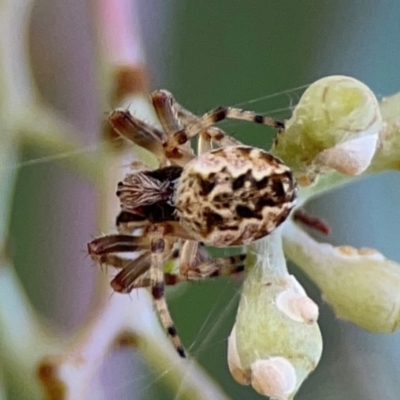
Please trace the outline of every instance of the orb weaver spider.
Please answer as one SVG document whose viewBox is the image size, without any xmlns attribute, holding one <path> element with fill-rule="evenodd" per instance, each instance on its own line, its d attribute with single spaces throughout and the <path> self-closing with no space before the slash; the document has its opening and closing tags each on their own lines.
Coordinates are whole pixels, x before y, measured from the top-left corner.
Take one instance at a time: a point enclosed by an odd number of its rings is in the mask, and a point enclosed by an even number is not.
<svg viewBox="0 0 400 400">
<path fill-rule="evenodd" d="M 213 125 L 224 119 L 238 119 L 283 129 L 284 125 L 274 119 L 232 107 L 220 107 L 199 118 L 177 103 L 169 92 L 162 90 L 152 93 L 151 100 L 163 129 L 159 130 L 134 117 L 126 110 L 114 110 L 109 117 L 109 121 L 116 131 L 129 140 L 153 153 L 158 159 L 159 167 L 155 170 L 136 162 L 136 170 L 128 174 L 123 181 L 118 183 L 117 195 L 121 203 L 121 211 L 116 222 L 119 233 L 95 239 L 88 244 L 88 251 L 93 260 L 121 269 L 111 283 L 115 291 L 125 293 L 137 288 L 146 287 L 150 289 L 161 323 L 179 355 L 185 358 L 185 353 L 169 312 L 164 295 L 165 286 L 189 280 L 200 280 L 218 276 L 235 274 L 244 270 L 244 255 L 211 258 L 202 245 L 225 247 L 246 245 L 269 234 L 287 218 L 295 203 L 297 186 L 290 169 L 280 160 L 262 149 L 246 146 Z M 164 264 L 173 259 L 179 260 L 177 272 L 164 272 Z M 122 257 L 118 253 L 140 251 L 139 257 L 134 260 Z M 198 151 L 195 155 L 189 145 L 189 140 L 198 135 Z"/>
</svg>

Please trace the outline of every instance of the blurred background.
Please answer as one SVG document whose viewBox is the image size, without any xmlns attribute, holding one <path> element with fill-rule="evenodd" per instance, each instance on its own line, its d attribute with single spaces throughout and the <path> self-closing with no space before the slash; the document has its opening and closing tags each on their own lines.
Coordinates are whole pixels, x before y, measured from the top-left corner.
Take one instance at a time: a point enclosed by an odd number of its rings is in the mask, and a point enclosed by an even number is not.
<svg viewBox="0 0 400 400">
<path fill-rule="evenodd" d="M 167 88 L 188 109 L 198 114 L 220 105 L 237 105 L 279 118 L 286 118 L 307 84 L 321 77 L 332 74 L 352 75 L 365 83 L 380 97 L 400 91 L 400 8 L 395 0 L 383 2 L 368 0 L 348 2 L 343 0 L 263 1 L 215 0 L 207 3 L 199 0 L 127 0 L 135 3 L 152 88 Z M 67 335 L 82 323 L 90 306 L 90 296 L 97 270 L 85 256 L 86 242 L 99 234 L 96 224 L 96 198 L 93 188 L 82 178 L 64 169 L 55 161 L 20 168 L 14 197 L 10 246 L 19 277 L 36 309 L 63 335 Z M 36 81 L 43 98 L 86 135 L 80 138 L 85 145 L 95 145 L 99 138 L 100 127 L 108 109 L 101 110 L 95 72 L 97 45 L 91 19 L 91 9 L 97 1 L 35 0 L 30 29 L 30 53 Z M 324 339 L 324 352 L 319 366 L 301 388 L 296 400 L 359 400 L 363 399 L 398 400 L 400 391 L 400 333 L 389 335 L 372 335 L 347 322 L 337 321 L 313 285 L 293 267 L 293 271 L 312 297 L 321 307 L 320 325 Z M 394 172 L 370 178 L 329 194 L 309 204 L 308 211 L 327 220 L 334 233 L 326 239 L 332 243 L 376 248 L 393 260 L 400 261 L 398 234 L 400 230 L 400 176 Z M 252 389 L 238 385 L 231 377 L 226 362 L 227 339 L 234 321 L 240 282 L 223 279 L 174 290 L 171 294 L 169 305 L 184 344 L 232 399 L 262 399 Z M 175 395 L 165 387 L 162 376 L 152 373 L 137 353 L 115 351 L 99 376 L 109 399 L 176 399 Z M 266 136 L 265 129 L 239 122 L 227 122 L 221 127 L 249 144 L 268 148 L 273 135 Z M 26 149 L 21 155 L 21 161 L 41 157 L 40 150 Z M 18 391 L 10 385 L 7 398 L 19 399 Z"/>
</svg>

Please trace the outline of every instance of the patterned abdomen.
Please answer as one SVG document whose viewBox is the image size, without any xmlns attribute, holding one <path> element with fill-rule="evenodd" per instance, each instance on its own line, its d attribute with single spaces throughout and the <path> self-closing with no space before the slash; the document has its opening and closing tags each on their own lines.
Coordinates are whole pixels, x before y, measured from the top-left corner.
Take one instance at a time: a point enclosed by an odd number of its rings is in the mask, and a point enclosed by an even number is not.
<svg viewBox="0 0 400 400">
<path fill-rule="evenodd" d="M 290 169 L 277 158 L 263 150 L 257 148 L 244 146 L 230 146 L 223 148 L 217 149 L 198 157 L 186 165 L 177 185 L 175 197 L 175 203 L 180 223 L 193 235 L 195 239 L 209 245 L 222 247 L 246 244 L 269 234 L 286 219 L 294 205 L 296 197 L 296 185 Z"/>
</svg>

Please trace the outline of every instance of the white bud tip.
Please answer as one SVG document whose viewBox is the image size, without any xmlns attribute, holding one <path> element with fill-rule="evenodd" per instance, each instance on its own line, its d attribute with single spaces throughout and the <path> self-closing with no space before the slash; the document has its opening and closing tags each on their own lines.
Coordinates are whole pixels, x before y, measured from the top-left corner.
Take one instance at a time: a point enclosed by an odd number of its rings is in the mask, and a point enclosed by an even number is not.
<svg viewBox="0 0 400 400">
<path fill-rule="evenodd" d="M 371 135 L 367 136 L 364 136 L 341 143 L 329 149 L 323 151 L 317 156 L 317 160 L 325 166 L 329 167 L 336 170 L 341 173 L 354 176 L 364 172 L 370 164 L 375 152 L 377 146 L 378 136 L 376 135 Z"/>
<path fill-rule="evenodd" d="M 274 357 L 269 359 L 258 360 L 251 364 L 251 373 L 252 385 L 255 390 L 262 395 L 268 396 L 272 399 L 285 400 L 292 394 L 296 387 L 297 381 L 295 369 L 291 363 L 284 357 Z"/>
<path fill-rule="evenodd" d="M 241 363 L 237 348 L 236 341 L 236 326 L 234 326 L 228 339 L 228 366 L 232 376 L 237 382 L 243 385 L 250 385 L 251 382 L 250 375 L 251 374 L 249 370 L 244 370 Z"/>
<path fill-rule="evenodd" d="M 319 310 L 317 305 L 306 294 L 304 290 L 294 277 L 292 275 L 288 281 L 290 285 L 287 289 L 278 293 L 275 299 L 275 303 L 278 309 L 294 321 L 309 324 L 316 322 L 319 315 Z"/>
</svg>

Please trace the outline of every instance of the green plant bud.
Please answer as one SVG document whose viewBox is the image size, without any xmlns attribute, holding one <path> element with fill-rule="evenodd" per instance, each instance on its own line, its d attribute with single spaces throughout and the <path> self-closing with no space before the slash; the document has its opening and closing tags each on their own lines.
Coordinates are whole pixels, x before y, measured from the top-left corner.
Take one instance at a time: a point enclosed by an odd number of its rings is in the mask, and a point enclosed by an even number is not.
<svg viewBox="0 0 400 400">
<path fill-rule="evenodd" d="M 379 171 L 392 169 L 399 170 L 400 168 L 400 93 L 383 99 L 380 103 L 381 112 L 384 120 L 383 129 L 382 127 L 378 148 L 370 166 L 369 172 L 379 172 Z"/>
<path fill-rule="evenodd" d="M 283 255 L 280 234 L 275 233 L 250 247 L 248 272 L 243 288 L 235 325 L 230 336 L 228 346 L 228 365 L 233 376 L 240 384 L 251 385 L 258 393 L 280 400 L 292 399 L 303 381 L 315 368 L 320 358 L 322 350 L 322 338 L 316 321 L 318 317 L 318 307 L 307 295 L 295 278 L 287 273 L 285 259 Z"/>
<path fill-rule="evenodd" d="M 376 250 L 367 248 L 357 249 L 350 246 L 335 247 L 326 243 L 318 243 L 294 223 L 290 221 L 284 226 L 283 239 L 285 254 L 301 268 L 319 286 L 324 298 L 333 308 L 337 316 L 350 321 L 372 332 L 383 333 L 392 332 L 400 327 L 400 265 L 386 258 Z"/>
<path fill-rule="evenodd" d="M 311 184 L 320 173 L 335 170 L 341 173 L 351 175 L 357 175 L 363 172 L 369 165 L 376 150 L 380 130 L 382 126 L 382 119 L 377 99 L 368 87 L 354 78 L 343 76 L 333 76 L 320 79 L 311 85 L 304 93 L 294 111 L 292 116 L 286 123 L 285 131 L 279 134 L 271 152 L 279 157 L 292 168 L 300 184 L 304 186 Z"/>
</svg>

